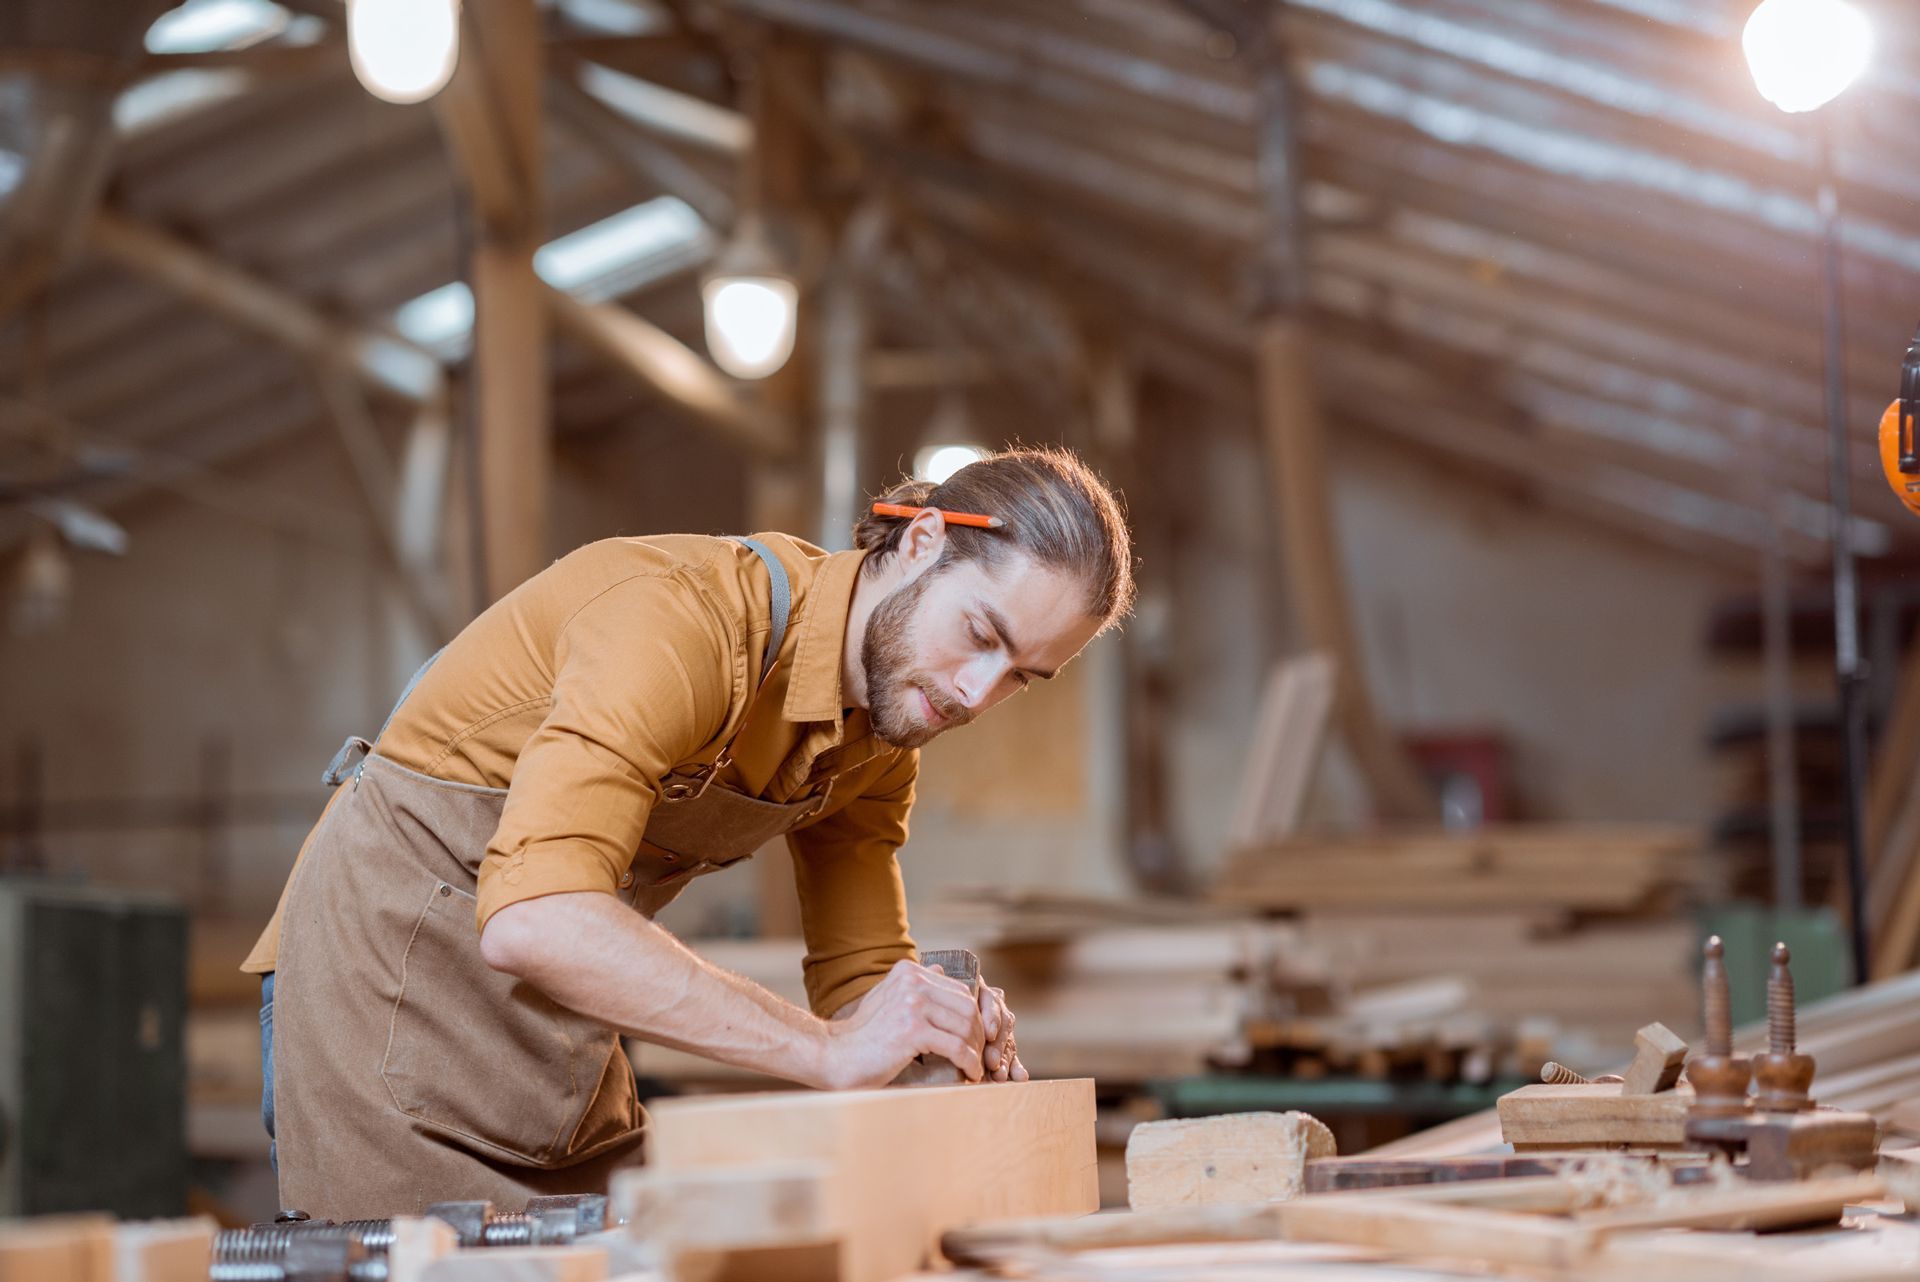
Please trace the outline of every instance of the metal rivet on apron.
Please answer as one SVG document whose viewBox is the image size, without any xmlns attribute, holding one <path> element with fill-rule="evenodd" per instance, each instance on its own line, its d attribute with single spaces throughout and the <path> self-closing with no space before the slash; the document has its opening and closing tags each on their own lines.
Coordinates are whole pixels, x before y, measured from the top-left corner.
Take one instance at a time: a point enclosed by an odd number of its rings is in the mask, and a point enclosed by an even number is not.
<svg viewBox="0 0 1920 1282">
<path fill-rule="evenodd" d="M 622 875 L 618 884 L 620 889 L 625 889 L 631 887 L 634 881 L 634 874 L 630 871 Z"/>
<path fill-rule="evenodd" d="M 447 885 L 443 883 L 438 886 L 438 893 L 442 896 L 447 896 L 451 894 L 451 888 Z"/>
<path fill-rule="evenodd" d="M 662 861 L 670 864 L 678 862 L 678 856 L 672 853 L 662 853 Z"/>
</svg>

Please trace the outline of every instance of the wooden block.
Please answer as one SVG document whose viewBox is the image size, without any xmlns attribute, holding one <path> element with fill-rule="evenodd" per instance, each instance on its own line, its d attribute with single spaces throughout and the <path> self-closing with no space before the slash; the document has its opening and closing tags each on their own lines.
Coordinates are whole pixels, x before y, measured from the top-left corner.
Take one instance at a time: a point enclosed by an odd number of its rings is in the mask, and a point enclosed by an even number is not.
<svg viewBox="0 0 1920 1282">
<path fill-rule="evenodd" d="M 421 1282 L 430 1263 L 455 1253 L 458 1245 L 457 1235 L 452 1226 L 440 1219 L 428 1217 L 396 1217 L 393 1222 L 393 1240 L 388 1251 L 389 1282 Z"/>
<path fill-rule="evenodd" d="M 76 1215 L 44 1218 L 0 1224 L 0 1282 L 113 1282 L 115 1259 L 115 1234 L 113 1218 L 103 1215 Z"/>
<path fill-rule="evenodd" d="M 936 1261 L 939 1234 L 949 1226 L 1033 1214 L 1084 1214 L 1098 1208 L 1093 1082 L 1083 1079 L 980 1086 L 932 1087 L 830 1093 L 796 1092 L 664 1099 L 652 1104 L 649 1161 L 657 1171 L 675 1173 L 777 1162 L 815 1162 L 824 1166 L 823 1211 L 846 1232 L 841 1257 L 842 1282 L 883 1282 Z"/>
<path fill-rule="evenodd" d="M 837 1239 L 841 1230 L 827 1204 L 828 1166 L 823 1162 L 781 1162 L 737 1167 L 670 1171 L 642 1167 L 617 1173 L 612 1183 L 609 1210 L 635 1238 L 693 1248 L 756 1248 Z"/>
<path fill-rule="evenodd" d="M 1683 1071 L 1689 1045 L 1664 1025 L 1656 1022 L 1640 1029 L 1635 1036 L 1636 1055 L 1624 1078 L 1622 1094 L 1628 1096 L 1643 1096 L 1673 1089 Z"/>
<path fill-rule="evenodd" d="M 1621 1083 L 1601 1083 L 1569 1086 L 1532 1085 L 1508 1093 L 1496 1103 L 1502 1139 L 1511 1144 L 1538 1148 L 1679 1146 L 1685 1143 L 1684 1123 L 1694 1094 L 1684 1087 L 1645 1096 L 1623 1097 Z"/>
<path fill-rule="evenodd" d="M 544 1246 L 540 1247 L 498 1247 L 461 1250 L 427 1262 L 418 1275 L 420 1282 L 604 1282 L 608 1273 L 608 1253 L 602 1248 L 579 1246 Z"/>
<path fill-rule="evenodd" d="M 1133 1128 L 1126 1149 L 1129 1206 L 1136 1210 L 1182 1205 L 1285 1201 L 1304 1193 L 1307 1160 L 1336 1156 L 1334 1137 L 1325 1125 L 1303 1112 L 1258 1112 L 1203 1118 L 1146 1122 Z"/>
<path fill-rule="evenodd" d="M 115 1234 L 115 1282 L 205 1282 L 210 1270 L 216 1223 L 209 1218 L 200 1218 L 144 1222 L 120 1225 Z"/>
</svg>

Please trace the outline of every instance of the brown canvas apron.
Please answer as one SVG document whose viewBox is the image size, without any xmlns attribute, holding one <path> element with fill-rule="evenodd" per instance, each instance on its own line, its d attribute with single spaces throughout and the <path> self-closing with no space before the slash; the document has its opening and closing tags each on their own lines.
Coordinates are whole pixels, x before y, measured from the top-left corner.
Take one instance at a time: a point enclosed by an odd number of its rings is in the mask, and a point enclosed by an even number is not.
<svg viewBox="0 0 1920 1282">
<path fill-rule="evenodd" d="M 275 1112 L 281 1205 L 336 1219 L 416 1214 L 435 1201 L 484 1198 L 517 1210 L 531 1194 L 603 1190 L 613 1168 L 638 1162 L 645 1121 L 628 1062 L 615 1032 L 484 963 L 475 926 L 477 870 L 501 817 L 506 791 L 433 779 L 371 752 L 365 740 L 352 738 L 327 773 L 340 785 L 291 881 L 282 926 L 274 991 Z M 667 782 L 619 896 L 650 918 L 693 878 L 746 860 L 757 848 L 821 812 L 825 792 L 788 804 L 764 801 L 710 783 L 729 755 Z M 791 604 L 785 568 L 762 546 L 745 540 L 767 565 L 773 580 L 773 620 L 761 685 L 776 656 Z"/>
</svg>

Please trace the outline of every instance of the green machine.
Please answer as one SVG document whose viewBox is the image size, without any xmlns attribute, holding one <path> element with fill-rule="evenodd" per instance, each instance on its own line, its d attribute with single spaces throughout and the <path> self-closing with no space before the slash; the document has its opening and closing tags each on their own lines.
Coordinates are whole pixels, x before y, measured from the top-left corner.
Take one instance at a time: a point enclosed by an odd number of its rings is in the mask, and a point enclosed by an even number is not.
<svg viewBox="0 0 1920 1282">
<path fill-rule="evenodd" d="M 183 1214 L 190 1174 L 185 1134 L 185 1027 L 188 926 L 184 909 L 167 899 L 34 878 L 0 878 L 0 1217 L 99 1210 L 131 1219 Z"/>
</svg>

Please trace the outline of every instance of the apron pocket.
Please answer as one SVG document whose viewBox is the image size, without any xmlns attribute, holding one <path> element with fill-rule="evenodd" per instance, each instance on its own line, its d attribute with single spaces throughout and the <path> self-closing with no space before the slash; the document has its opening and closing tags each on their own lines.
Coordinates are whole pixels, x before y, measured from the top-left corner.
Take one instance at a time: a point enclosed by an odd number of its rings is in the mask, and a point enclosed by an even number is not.
<svg viewBox="0 0 1920 1282">
<path fill-rule="evenodd" d="M 461 1146 L 518 1164 L 548 1169 L 570 1165 L 639 1135 L 641 1116 L 630 1068 L 611 1029 L 554 1002 L 529 984 L 488 967 L 480 954 L 473 896 L 442 882 L 430 886 L 406 950 L 381 1074 L 398 1110 Z"/>
</svg>

